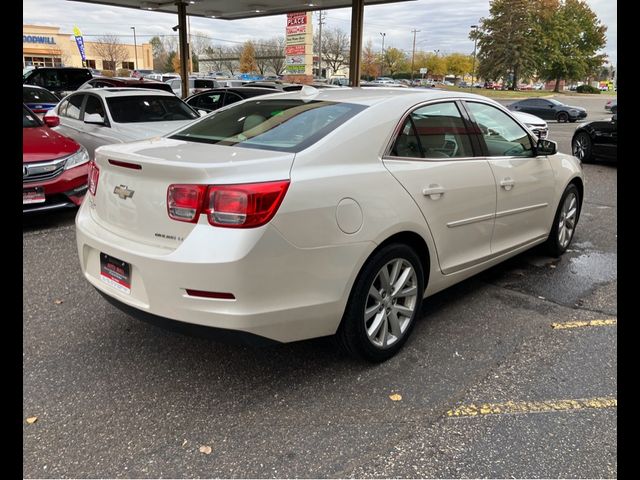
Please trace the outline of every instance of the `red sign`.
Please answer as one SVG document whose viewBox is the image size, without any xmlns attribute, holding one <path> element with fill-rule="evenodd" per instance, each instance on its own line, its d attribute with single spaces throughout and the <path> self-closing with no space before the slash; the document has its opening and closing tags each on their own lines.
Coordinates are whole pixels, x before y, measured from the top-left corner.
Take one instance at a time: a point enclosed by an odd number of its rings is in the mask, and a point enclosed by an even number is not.
<svg viewBox="0 0 640 480">
<path fill-rule="evenodd" d="M 294 26 L 302 25 L 306 25 L 307 21 L 307 17 L 306 12 L 296 12 L 287 14 L 287 27 Z"/>
<path fill-rule="evenodd" d="M 306 33 L 306 25 L 300 25 L 296 26 L 286 27 L 286 35 L 302 34 Z"/>
<path fill-rule="evenodd" d="M 286 47 L 285 52 L 286 56 L 293 55 L 304 55 L 305 53 L 305 45 L 291 45 Z"/>
</svg>

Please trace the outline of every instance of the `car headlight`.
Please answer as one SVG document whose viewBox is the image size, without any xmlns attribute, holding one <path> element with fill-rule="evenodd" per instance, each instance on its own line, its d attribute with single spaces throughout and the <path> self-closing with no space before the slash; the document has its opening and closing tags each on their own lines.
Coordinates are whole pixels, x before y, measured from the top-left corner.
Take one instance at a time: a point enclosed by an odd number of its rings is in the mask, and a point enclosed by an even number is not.
<svg viewBox="0 0 640 480">
<path fill-rule="evenodd" d="M 578 114 L 578 110 L 574 109 L 570 109 L 569 113 L 570 111 L 570 113 L 575 115 Z"/>
<path fill-rule="evenodd" d="M 84 164 L 89 161 L 89 155 L 85 147 L 81 146 L 80 145 L 80 149 L 74 154 L 67 158 L 65 165 L 65 170 L 79 166 Z"/>
</svg>

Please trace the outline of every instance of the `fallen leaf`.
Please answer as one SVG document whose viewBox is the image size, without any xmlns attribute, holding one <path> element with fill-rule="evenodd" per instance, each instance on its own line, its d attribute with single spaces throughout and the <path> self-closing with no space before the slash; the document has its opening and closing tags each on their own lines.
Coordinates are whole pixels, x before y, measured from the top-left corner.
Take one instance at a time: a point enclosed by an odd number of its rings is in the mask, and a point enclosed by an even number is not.
<svg viewBox="0 0 640 480">
<path fill-rule="evenodd" d="M 32 416 L 34 417 L 27 417 L 26 421 L 28 424 L 32 424 L 36 422 L 38 418 L 37 416 Z"/>
<path fill-rule="evenodd" d="M 402 400 L 402 396 L 400 394 L 394 393 L 396 394 L 389 395 L 389 398 L 393 401 L 398 401 Z"/>
<path fill-rule="evenodd" d="M 55 299 L 57 300 L 54 300 L 54 304 L 59 305 L 63 303 L 64 303 L 64 301 L 59 299 Z"/>
<path fill-rule="evenodd" d="M 551 268 L 555 269 L 556 267 L 556 265 L 550 265 L 550 269 Z"/>
<path fill-rule="evenodd" d="M 209 454 L 212 452 L 212 448 L 209 446 L 203 445 L 205 446 L 200 446 L 199 450 L 200 452 L 208 455 Z"/>
<path fill-rule="evenodd" d="M 185 438 L 182 444 L 182 448 L 183 447 L 188 443 L 186 439 Z"/>
</svg>

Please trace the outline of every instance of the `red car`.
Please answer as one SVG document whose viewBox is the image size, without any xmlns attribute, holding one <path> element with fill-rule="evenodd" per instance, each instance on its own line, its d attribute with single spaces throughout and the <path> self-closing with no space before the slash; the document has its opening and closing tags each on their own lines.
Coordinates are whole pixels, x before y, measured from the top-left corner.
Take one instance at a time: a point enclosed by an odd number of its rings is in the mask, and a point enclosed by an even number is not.
<svg viewBox="0 0 640 480">
<path fill-rule="evenodd" d="M 86 149 L 73 140 L 56 132 L 43 123 L 30 109 L 23 105 L 23 213 L 27 213 L 79 206 L 87 189 L 88 166 L 89 156 Z"/>
</svg>

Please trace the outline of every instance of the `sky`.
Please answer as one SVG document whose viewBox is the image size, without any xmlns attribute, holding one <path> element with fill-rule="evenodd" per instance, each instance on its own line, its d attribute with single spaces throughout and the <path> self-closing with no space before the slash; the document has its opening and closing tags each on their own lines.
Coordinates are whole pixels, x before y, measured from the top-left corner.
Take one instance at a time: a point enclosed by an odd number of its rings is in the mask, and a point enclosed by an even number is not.
<svg viewBox="0 0 640 480">
<path fill-rule="evenodd" d="M 468 39 L 470 27 L 489 14 L 489 0 L 417 0 L 394 4 L 365 6 L 363 44 L 371 40 L 375 50 L 380 51 L 384 32 L 385 49 L 391 46 L 411 53 L 413 37 L 412 30 L 416 29 L 416 50 L 431 51 L 438 50 L 441 54 L 456 52 L 471 54 L 473 50 L 473 42 Z M 121 35 L 123 43 L 133 43 L 131 26 L 135 26 L 138 43 L 146 42 L 154 35 L 176 35 L 171 29 L 178 21 L 175 15 L 148 11 L 88 4 L 63 0 L 23 0 L 23 23 L 28 24 L 59 26 L 65 32 L 71 33 L 74 25 L 78 26 L 88 41 L 107 33 Z M 191 34 L 204 34 L 211 38 L 213 44 L 232 45 L 249 40 L 256 40 L 285 35 L 286 16 L 279 15 L 253 19 L 228 21 L 193 17 L 191 21 Z M 607 28 L 607 44 L 603 52 L 609 56 L 609 63 L 617 66 L 617 3 L 610 0 L 586 0 L 588 4 Z M 348 8 L 327 10 L 324 28 L 338 28 L 350 33 L 350 12 Z M 314 15 L 314 32 L 317 27 L 317 15 Z"/>
</svg>

